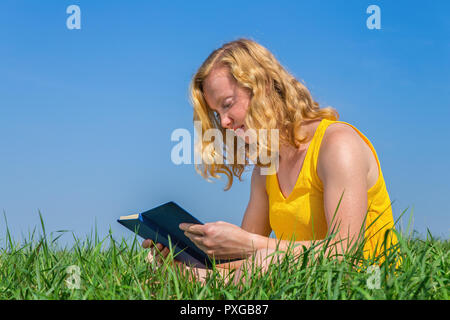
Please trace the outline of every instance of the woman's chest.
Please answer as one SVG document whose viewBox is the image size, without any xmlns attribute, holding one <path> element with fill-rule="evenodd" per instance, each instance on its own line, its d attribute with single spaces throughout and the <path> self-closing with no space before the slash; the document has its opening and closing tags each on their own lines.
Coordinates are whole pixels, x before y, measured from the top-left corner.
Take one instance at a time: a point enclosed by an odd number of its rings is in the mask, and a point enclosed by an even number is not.
<svg viewBox="0 0 450 320">
<path fill-rule="evenodd" d="M 282 194 L 287 199 L 294 189 L 305 166 L 305 160 L 307 152 L 306 148 L 305 152 L 301 153 L 295 158 L 288 161 L 284 161 L 280 159 L 279 168 L 276 175 L 279 189 Z M 364 159 L 367 163 L 368 169 L 366 177 L 367 186 L 367 190 L 374 186 L 379 177 L 379 173 L 377 161 L 370 147 L 361 139 L 361 143 L 360 147 Z M 316 165 L 318 172 L 319 170 L 320 166 Z M 320 171 L 317 176 L 321 176 Z"/>
<path fill-rule="evenodd" d="M 277 174 L 278 186 L 282 194 L 285 198 L 289 197 L 298 181 L 301 172 L 303 167 L 306 154 L 306 152 L 299 155 L 296 159 L 292 159 L 288 161 L 279 161 L 279 168 Z"/>
</svg>

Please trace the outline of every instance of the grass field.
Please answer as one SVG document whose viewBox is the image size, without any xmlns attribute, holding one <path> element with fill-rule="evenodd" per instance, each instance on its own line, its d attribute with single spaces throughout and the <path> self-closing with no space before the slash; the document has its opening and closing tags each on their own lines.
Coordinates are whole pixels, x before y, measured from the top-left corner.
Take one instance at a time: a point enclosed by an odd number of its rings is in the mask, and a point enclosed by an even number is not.
<svg viewBox="0 0 450 320">
<path fill-rule="evenodd" d="M 341 261 L 313 256 L 309 249 L 296 261 L 289 255 L 280 263 L 274 264 L 264 273 L 249 271 L 248 275 L 252 280 L 239 285 L 224 280 L 218 272 L 213 272 L 205 283 L 190 281 L 186 275 L 182 275 L 170 266 L 170 256 L 166 268 L 162 267 L 152 271 L 145 259 L 148 251 L 141 247 L 141 240 L 135 238 L 133 242 L 122 240 L 118 242 L 114 240 L 111 233 L 102 240 L 96 235 L 76 240 L 72 248 L 58 246 L 58 237 L 53 238 L 53 233 L 47 236 L 42 218 L 40 236 L 33 233 L 22 243 L 15 242 L 8 231 L 5 239 L 0 241 L 0 299 L 187 299 L 281 299 L 285 300 L 314 299 L 449 299 L 449 262 L 450 240 L 434 239 L 429 233 L 425 239 L 399 233 L 399 251 L 388 256 L 386 262 L 377 269 L 366 269 L 375 262 L 366 260 L 359 271 L 355 268 L 355 256 L 347 256 Z M 392 266 L 400 254 L 403 262 L 396 271 Z"/>
</svg>

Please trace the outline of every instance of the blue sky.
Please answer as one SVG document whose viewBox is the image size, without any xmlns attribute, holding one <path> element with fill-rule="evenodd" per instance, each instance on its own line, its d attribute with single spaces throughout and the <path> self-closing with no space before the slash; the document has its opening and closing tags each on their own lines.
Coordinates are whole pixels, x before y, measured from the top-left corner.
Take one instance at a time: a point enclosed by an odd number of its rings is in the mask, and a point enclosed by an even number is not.
<svg viewBox="0 0 450 320">
<path fill-rule="evenodd" d="M 291 73 L 304 82 L 321 106 L 333 106 L 340 112 L 341 120 L 353 124 L 368 137 L 377 151 L 396 218 L 405 210 L 414 217 L 414 229 L 424 234 L 429 227 L 433 235 L 448 238 L 450 223 L 449 212 L 450 177 L 448 167 L 450 130 L 448 125 L 450 101 L 450 30 L 448 1 L 226 1 L 14 1 L 0 2 L 0 210 L 5 213 L 12 236 L 19 240 L 39 224 L 39 210 L 43 216 L 47 232 L 67 229 L 83 239 L 96 225 L 100 235 L 106 235 L 110 227 L 117 239 L 130 234 L 115 221 L 119 216 L 144 211 L 167 201 L 175 201 L 204 222 L 221 220 L 240 225 L 249 198 L 250 171 L 228 191 L 224 192 L 225 178 L 210 184 L 195 172 L 193 165 L 174 165 L 170 158 L 171 149 L 177 144 L 169 139 L 176 128 L 185 128 L 193 133 L 192 108 L 188 99 L 188 87 L 191 77 L 210 52 L 226 42 L 242 37 L 252 38 L 267 47 Z M 66 8 L 74 3 L 81 8 L 81 30 L 68 30 Z M 368 30 L 366 8 L 373 3 L 381 8 L 381 30 Z M 5 224 L 3 216 L 0 223 L 0 240 L 5 238 Z M 68 234 L 60 240 L 70 242 L 73 237 Z"/>
</svg>

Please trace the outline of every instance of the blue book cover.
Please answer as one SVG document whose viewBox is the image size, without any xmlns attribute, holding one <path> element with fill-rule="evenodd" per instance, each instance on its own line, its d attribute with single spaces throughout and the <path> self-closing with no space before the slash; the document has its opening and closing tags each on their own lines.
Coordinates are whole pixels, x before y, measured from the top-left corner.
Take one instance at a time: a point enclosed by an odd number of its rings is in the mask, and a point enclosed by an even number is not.
<svg viewBox="0 0 450 320">
<path fill-rule="evenodd" d="M 144 212 L 136 214 L 120 217 L 117 221 L 143 238 L 152 240 L 156 243 L 161 243 L 166 247 L 170 248 L 169 239 L 172 247 L 175 259 L 189 265 L 196 267 L 208 268 L 212 266 L 212 259 L 189 239 L 179 227 L 180 223 L 185 223 L 204 224 L 174 202 L 171 201 Z M 218 264 L 230 261 L 238 260 L 239 259 L 221 260 L 216 259 L 214 263 Z"/>
</svg>

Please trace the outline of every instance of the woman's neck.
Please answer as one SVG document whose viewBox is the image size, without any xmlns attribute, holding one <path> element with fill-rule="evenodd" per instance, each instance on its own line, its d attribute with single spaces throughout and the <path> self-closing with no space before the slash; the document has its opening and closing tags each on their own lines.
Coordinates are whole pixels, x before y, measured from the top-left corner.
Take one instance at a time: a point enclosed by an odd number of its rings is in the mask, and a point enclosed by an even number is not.
<svg viewBox="0 0 450 320">
<path fill-rule="evenodd" d="M 298 157 L 303 155 L 307 150 L 314 134 L 315 128 L 314 123 L 318 120 L 316 119 L 312 121 L 311 120 L 303 123 L 300 127 L 299 132 L 299 136 L 302 137 L 306 136 L 307 138 L 306 142 L 302 143 L 298 148 L 296 148 L 290 144 L 280 144 L 279 151 L 279 156 L 280 160 L 287 161 L 296 159 Z"/>
</svg>

